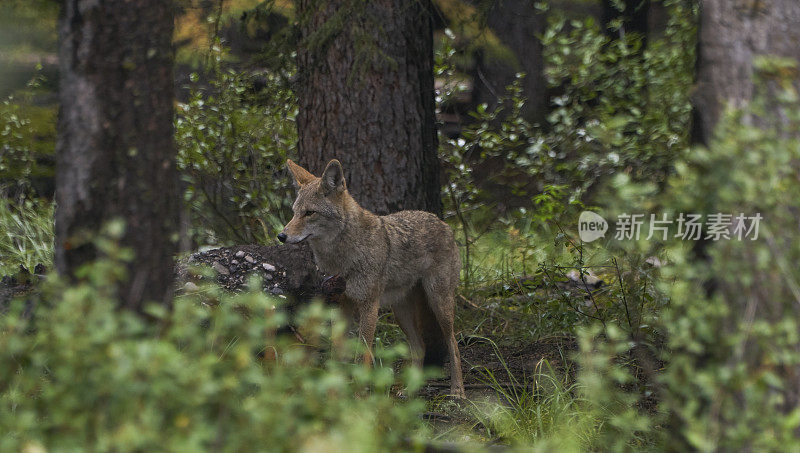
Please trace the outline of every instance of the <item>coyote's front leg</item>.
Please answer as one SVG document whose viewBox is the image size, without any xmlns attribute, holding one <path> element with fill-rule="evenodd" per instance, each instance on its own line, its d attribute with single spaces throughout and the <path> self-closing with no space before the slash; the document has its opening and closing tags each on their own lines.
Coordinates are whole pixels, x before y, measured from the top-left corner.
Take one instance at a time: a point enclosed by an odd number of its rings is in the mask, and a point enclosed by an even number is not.
<svg viewBox="0 0 800 453">
<path fill-rule="evenodd" d="M 366 350 L 363 356 L 363 361 L 368 367 L 372 365 L 375 360 L 371 351 L 376 329 L 380 304 L 378 298 L 374 297 L 358 305 L 359 311 L 359 323 L 358 332 L 360 339 L 366 346 Z"/>
</svg>

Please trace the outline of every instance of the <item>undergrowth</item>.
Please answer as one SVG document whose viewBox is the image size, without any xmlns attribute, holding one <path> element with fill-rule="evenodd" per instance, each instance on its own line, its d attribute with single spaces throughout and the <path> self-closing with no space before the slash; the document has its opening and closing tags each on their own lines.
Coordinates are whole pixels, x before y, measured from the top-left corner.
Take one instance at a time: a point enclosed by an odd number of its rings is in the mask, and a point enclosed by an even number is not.
<svg viewBox="0 0 800 453">
<path fill-rule="evenodd" d="M 362 350 L 359 342 L 349 339 L 339 315 L 317 303 L 304 308 L 294 321 L 319 343 L 301 346 L 295 339 L 275 334 L 288 320 L 279 309 L 283 300 L 255 291 L 229 296 L 213 286 L 176 298 L 171 311 L 159 305 L 149 306 L 150 321 L 117 307 L 113 289 L 122 274 L 113 240 L 98 245 L 112 257 L 82 268 L 83 283 L 71 286 L 51 275 L 33 298 L 36 306 L 32 318 L 24 313 L 26 304 L 15 300 L 0 316 L 0 451 L 73 451 L 90 447 L 99 451 L 248 451 L 268 449 L 275 451 L 376 451 L 416 449 L 425 428 L 417 416 L 424 404 L 414 397 L 398 402 L 389 392 L 398 381 L 412 395 L 424 381 L 421 372 L 409 367 L 396 376 L 391 366 L 366 367 L 351 360 Z M 375 349 L 379 360 L 390 364 L 408 351 L 400 346 Z"/>
<path fill-rule="evenodd" d="M 25 202 L 21 204 L 15 204 L 0 202 L 0 275 L 13 274 L 21 264 L 32 272 L 37 264 L 42 264 L 48 268 L 52 268 L 53 258 L 53 240 L 54 234 L 53 213 L 54 209 L 53 203 L 42 200 L 35 202 Z"/>
</svg>

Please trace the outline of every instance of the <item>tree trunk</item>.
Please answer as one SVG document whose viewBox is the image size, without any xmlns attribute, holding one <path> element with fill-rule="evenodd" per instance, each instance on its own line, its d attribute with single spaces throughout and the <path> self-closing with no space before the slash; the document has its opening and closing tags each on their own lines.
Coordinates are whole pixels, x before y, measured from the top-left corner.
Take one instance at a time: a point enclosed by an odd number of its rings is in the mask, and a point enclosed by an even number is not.
<svg viewBox="0 0 800 453">
<path fill-rule="evenodd" d="M 542 122 L 547 112 L 547 86 L 544 76 L 543 47 L 538 36 L 545 31 L 545 16 L 536 9 L 534 0 L 497 0 L 486 14 L 486 24 L 491 31 L 510 52 L 506 57 L 512 60 L 491 57 L 484 52 L 477 56 L 474 79 L 474 100 L 477 104 L 486 103 L 491 107 L 496 105 L 497 97 L 505 94 L 505 88 L 515 80 L 516 73 L 525 71 L 526 75 L 522 85 L 523 93 L 527 100 L 522 113 L 530 122 Z"/>
<path fill-rule="evenodd" d="M 772 55 L 800 59 L 800 2 L 793 0 L 748 1 L 716 0 L 701 1 L 701 15 L 698 44 L 697 85 L 693 103 L 695 108 L 693 140 L 708 145 L 714 129 L 726 105 L 738 107 L 751 100 L 754 92 L 753 75 L 753 57 L 759 55 Z"/>
<path fill-rule="evenodd" d="M 770 2 L 750 2 L 726 0 L 702 0 L 701 4 L 696 71 L 696 86 L 692 101 L 693 107 L 693 116 L 691 138 L 694 143 L 709 145 L 718 121 L 726 107 L 742 107 L 752 99 L 755 92 L 753 58 L 759 55 L 772 55 L 800 59 L 800 4 L 795 0 L 774 0 Z M 710 244 L 704 240 L 694 243 L 693 252 L 699 260 L 709 260 L 707 249 Z M 709 295 L 717 290 L 717 282 L 711 278 L 705 285 Z"/>
<path fill-rule="evenodd" d="M 606 31 L 610 34 L 612 38 L 620 38 L 626 33 L 639 33 L 643 38 L 645 46 L 648 35 L 650 4 L 650 0 L 624 0 L 620 2 L 613 0 L 602 0 L 602 22 L 606 27 Z M 619 29 L 612 30 L 608 28 L 612 20 L 621 19 L 621 25 Z M 623 10 L 618 9 L 616 5 L 621 3 Z"/>
<path fill-rule="evenodd" d="M 96 258 L 100 254 L 91 242 L 111 219 L 123 219 L 126 228 L 119 242 L 134 251 L 135 257 L 127 264 L 128 278 L 119 288 L 120 304 L 140 312 L 145 301 L 168 302 L 171 294 L 174 268 L 175 235 L 179 210 L 173 134 L 173 5 L 167 0 L 130 0 L 123 2 L 88 0 L 64 0 L 59 28 L 61 84 L 60 89 L 61 111 L 59 121 L 57 151 L 56 267 L 61 274 L 72 277 L 80 266 Z"/>
<path fill-rule="evenodd" d="M 298 99 L 299 163 L 319 176 L 330 158 L 342 160 L 348 188 L 358 202 L 375 213 L 384 214 L 405 209 L 421 209 L 441 215 L 440 182 L 435 115 L 433 75 L 432 24 L 429 1 L 407 0 L 378 0 L 370 2 L 297 0 L 300 15 L 301 41 L 298 52 Z"/>
</svg>

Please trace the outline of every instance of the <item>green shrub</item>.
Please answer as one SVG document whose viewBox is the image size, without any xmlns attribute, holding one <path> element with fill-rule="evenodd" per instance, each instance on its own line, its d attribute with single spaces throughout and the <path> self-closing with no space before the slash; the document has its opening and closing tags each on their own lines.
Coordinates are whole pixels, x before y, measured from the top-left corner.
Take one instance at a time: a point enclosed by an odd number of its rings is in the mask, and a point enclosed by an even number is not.
<svg viewBox="0 0 800 453">
<path fill-rule="evenodd" d="M 441 139 L 440 155 L 449 179 L 443 193 L 446 211 L 458 228 L 457 237 L 464 247 L 465 279 L 468 285 L 478 277 L 474 249 L 479 238 L 492 229 L 515 231 L 529 243 L 522 253 L 522 262 L 544 261 L 562 266 L 573 260 L 557 240 L 570 232 L 578 213 L 586 207 L 650 208 L 653 193 L 663 189 L 677 162 L 685 156 L 689 141 L 691 110 L 689 95 L 693 82 L 696 10 L 681 1 L 666 0 L 669 21 L 662 36 L 650 37 L 644 49 L 644 37 L 631 32 L 612 40 L 592 18 L 570 20 L 556 10 L 549 12 L 549 24 L 543 35 L 546 80 L 554 95 L 550 113 L 543 124 L 532 124 L 521 115 L 526 100 L 521 89 L 521 73 L 500 98 L 495 109 L 480 104 L 456 140 Z M 436 64 L 437 76 L 448 82 L 437 94 L 443 104 L 458 93 L 457 54 L 453 49 L 454 37 L 449 33 L 437 49 Z M 475 169 L 489 160 L 496 163 L 483 181 L 475 180 Z M 649 199 L 638 192 L 635 203 L 644 200 L 645 204 L 632 206 L 631 190 L 646 182 Z"/>
<path fill-rule="evenodd" d="M 555 187 L 564 194 L 563 202 L 579 201 L 599 203 L 597 193 L 608 185 L 610 176 L 624 173 L 634 181 L 655 181 L 663 186 L 676 160 L 681 158 L 688 145 L 691 113 L 689 95 L 693 80 L 696 11 L 680 1 L 669 0 L 665 2 L 669 19 L 664 35 L 649 40 L 645 49 L 643 36 L 631 32 L 618 39 L 611 39 L 593 18 L 568 20 L 563 12 L 549 12 L 549 24 L 543 35 L 545 74 L 549 86 L 557 95 L 551 99 L 552 108 L 544 124 L 530 124 L 521 113 L 525 102 L 520 81 L 526 74 L 520 74 L 499 99 L 495 109 L 480 104 L 457 140 L 443 141 L 442 158 L 450 163 L 452 191 L 461 209 L 472 211 L 475 203 L 485 202 L 487 197 L 477 192 L 487 181 L 473 181 L 470 166 L 487 159 L 502 159 L 504 170 L 490 174 L 491 182 L 505 186 L 511 195 L 532 198 Z M 456 79 L 452 37 L 439 46 L 436 62 L 437 75 L 451 81 Z M 459 93 L 449 83 L 439 94 L 442 102 Z"/>
<path fill-rule="evenodd" d="M 178 166 L 185 189 L 184 198 L 189 210 L 192 240 L 201 244 L 269 243 L 283 226 L 290 208 L 291 186 L 285 171 L 285 159 L 295 148 L 297 140 L 294 120 L 296 111 L 293 95 L 275 75 L 268 72 L 254 74 L 241 72 L 223 65 L 224 51 L 218 44 L 213 47 L 207 72 L 208 83 L 201 82 L 198 74 L 192 74 L 189 101 L 178 104 L 176 123 L 176 141 L 178 149 Z M 263 89 L 255 91 L 255 81 L 259 78 L 267 81 Z"/>
<path fill-rule="evenodd" d="M 689 95 L 692 87 L 695 60 L 696 12 L 682 1 L 668 0 L 664 2 L 669 19 L 662 37 L 649 39 L 644 49 L 644 36 L 634 33 L 623 33 L 621 38 L 611 39 L 592 18 L 568 21 L 563 15 L 554 14 L 542 39 L 547 63 L 545 73 L 549 85 L 561 93 L 552 100 L 554 107 L 547 119 L 550 130 L 544 139 L 545 149 L 556 161 L 556 175 L 582 198 L 587 196 L 596 202 L 597 186 L 606 184 L 610 175 L 625 174 L 635 181 L 652 181 L 663 185 L 675 161 L 681 157 L 689 142 L 691 110 Z"/>
<path fill-rule="evenodd" d="M 796 239 L 800 217 L 800 187 L 797 183 L 797 163 L 800 159 L 800 104 L 795 86 L 797 62 L 773 58 L 756 59 L 755 100 L 745 109 L 727 112 L 708 148 L 695 148 L 685 163 L 679 165 L 664 202 L 675 210 L 706 215 L 716 213 L 749 216 L 762 215 L 757 240 L 738 240 L 732 232 L 730 240 L 708 241 L 699 245 L 674 244 L 670 251 L 674 264 L 668 270 L 672 308 L 665 313 L 664 325 L 669 335 L 668 365 L 663 380 L 664 389 L 663 408 L 670 413 L 671 435 L 693 449 L 704 451 L 732 450 L 773 451 L 796 451 L 799 447 L 800 414 L 797 381 L 800 364 L 800 285 L 800 242 Z"/>
<path fill-rule="evenodd" d="M 112 259 L 87 265 L 82 271 L 84 282 L 72 287 L 52 277 L 43 288 L 32 320 L 21 317 L 23 303 L 12 303 L 11 309 L 0 316 L 0 451 L 16 451 L 41 448 L 51 451 L 95 450 L 100 451 L 298 451 L 371 451 L 412 449 L 421 423 L 418 414 L 425 405 L 413 398 L 400 402 L 388 395 L 396 378 L 391 366 L 368 368 L 351 360 L 359 349 L 358 342 L 349 339 L 339 315 L 316 303 L 306 307 L 298 317 L 299 325 L 320 348 L 309 347 L 274 334 L 287 320 L 273 308 L 282 302 L 258 291 L 229 296 L 212 287 L 175 299 L 172 311 L 153 305 L 148 311 L 155 320 L 150 322 L 119 308 L 110 295 L 122 272 Z M 423 382 L 420 371 L 409 368 L 401 372 L 402 383 L 412 395 Z M 399 347 L 376 350 L 378 359 L 391 364 L 404 349 Z M 99 245 L 112 256 L 121 255 L 110 240 Z M 265 359 L 256 356 L 267 349 Z"/>
<path fill-rule="evenodd" d="M 56 107 L 52 106 L 41 106 L 34 104 L 34 95 L 40 90 L 44 77 L 38 73 L 27 84 L 26 88 L 4 99 L 0 104 L 0 197 L 12 200 L 16 203 L 48 194 L 37 193 L 34 184 L 34 179 L 44 180 L 53 178 L 54 172 L 52 157 L 54 152 Z"/>
<path fill-rule="evenodd" d="M 0 275 L 6 275 L 15 272 L 19 265 L 23 265 L 31 272 L 39 262 L 49 269 L 53 265 L 54 211 L 54 204 L 43 199 L 35 201 L 24 201 L 20 203 L 11 203 L 0 200 Z"/>
<path fill-rule="evenodd" d="M 629 451 L 636 448 L 651 448 L 656 445 L 651 418 L 637 407 L 638 394 L 623 389 L 634 381 L 630 371 L 619 363 L 618 358 L 628 350 L 627 333 L 612 326 L 604 330 L 597 328 L 582 330 L 579 335 L 580 352 L 577 356 L 578 370 L 555 370 L 545 358 L 537 363 L 532 375 L 520 377 L 512 373 L 496 347 L 497 359 L 505 370 L 504 376 L 499 376 L 487 369 L 479 370 L 483 379 L 496 393 L 490 399 L 472 402 L 472 413 L 488 432 L 489 436 L 520 450 L 575 452 L 588 451 Z"/>
</svg>

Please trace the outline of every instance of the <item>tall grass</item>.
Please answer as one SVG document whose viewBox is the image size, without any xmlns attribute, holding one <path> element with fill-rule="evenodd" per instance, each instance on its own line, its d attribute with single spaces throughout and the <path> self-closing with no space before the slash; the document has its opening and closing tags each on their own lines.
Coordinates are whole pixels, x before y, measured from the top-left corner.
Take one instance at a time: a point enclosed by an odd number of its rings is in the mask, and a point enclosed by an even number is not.
<svg viewBox="0 0 800 453">
<path fill-rule="evenodd" d="M 39 263 L 52 268 L 53 255 L 54 221 L 53 223 L 54 203 L 43 200 L 19 204 L 13 204 L 5 202 L 0 202 L 0 274 L 9 274 L 15 272 L 21 264 L 31 270 Z"/>
<path fill-rule="evenodd" d="M 496 352 L 503 369 L 499 374 L 485 368 L 481 371 L 482 379 L 494 392 L 496 399 L 473 403 L 473 415 L 485 428 L 489 436 L 501 442 L 519 446 L 534 447 L 543 451 L 587 451 L 596 446 L 604 418 L 594 405 L 586 400 L 578 383 L 572 382 L 568 372 L 559 372 L 545 359 L 541 359 L 534 368 L 532 375 L 520 378 L 512 373 L 503 357 Z"/>
</svg>

